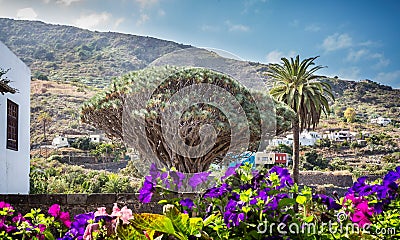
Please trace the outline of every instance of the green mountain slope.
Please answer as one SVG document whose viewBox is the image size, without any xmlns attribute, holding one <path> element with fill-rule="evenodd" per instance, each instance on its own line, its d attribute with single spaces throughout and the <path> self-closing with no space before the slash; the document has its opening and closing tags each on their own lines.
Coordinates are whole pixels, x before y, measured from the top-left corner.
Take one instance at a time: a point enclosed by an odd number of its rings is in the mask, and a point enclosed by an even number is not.
<svg viewBox="0 0 400 240">
<path fill-rule="evenodd" d="M 0 18 L 0 40 L 6 45 L 29 66 L 34 77 L 45 76 L 50 80 L 57 81 L 70 81 L 81 82 L 90 85 L 101 87 L 107 86 L 112 77 L 119 76 L 130 71 L 143 68 L 156 59 L 165 54 L 177 50 L 191 47 L 190 46 L 150 37 L 139 36 L 110 32 L 96 32 L 85 30 L 70 26 L 54 25 L 36 21 L 15 20 Z"/>
</svg>

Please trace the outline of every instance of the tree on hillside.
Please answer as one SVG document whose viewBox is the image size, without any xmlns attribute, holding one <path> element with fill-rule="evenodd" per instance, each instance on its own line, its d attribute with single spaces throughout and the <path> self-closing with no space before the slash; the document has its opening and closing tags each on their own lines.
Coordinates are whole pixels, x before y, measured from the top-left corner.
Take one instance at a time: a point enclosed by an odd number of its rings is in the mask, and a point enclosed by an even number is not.
<svg viewBox="0 0 400 240">
<path fill-rule="evenodd" d="M 0 92 L 3 96 L 5 92 L 6 93 L 12 93 L 12 94 L 16 92 L 17 90 L 9 86 L 9 84 L 10 80 L 5 77 L 6 78 L 2 77 L 11 69 L 4 70 L 4 69 L 0 67 Z"/>
<path fill-rule="evenodd" d="M 52 121 L 52 119 L 48 112 L 43 111 L 38 115 L 37 120 L 38 122 L 43 124 L 43 141 L 46 141 L 47 140 L 46 135 L 46 124 L 51 121 Z"/>
<path fill-rule="evenodd" d="M 271 64 L 266 75 L 277 81 L 274 86 L 270 91 L 273 98 L 288 105 L 296 113 L 296 117 L 292 119 L 293 143 L 293 178 L 295 183 L 298 183 L 299 171 L 299 138 L 300 132 L 311 127 L 314 129 L 319 122 L 322 112 L 329 113 L 329 106 L 328 99 L 335 100 L 331 91 L 331 87 L 328 83 L 318 81 L 318 77 L 312 74 L 324 67 L 320 66 L 314 66 L 314 61 L 317 57 L 307 58 L 300 62 L 299 55 L 294 59 L 281 58 L 283 64 Z"/>
<path fill-rule="evenodd" d="M 251 92 L 229 76 L 202 68 L 162 67 L 155 67 L 130 73 L 119 78 L 111 84 L 110 88 L 100 93 L 84 104 L 81 110 L 81 120 L 105 131 L 108 135 L 124 141 L 128 146 L 137 150 L 144 161 L 153 161 L 157 158 L 162 166 L 170 168 L 174 167 L 181 172 L 193 173 L 206 171 L 212 163 L 221 162 L 231 148 L 236 148 L 238 140 L 248 132 L 248 146 L 243 150 L 258 151 L 263 138 L 262 133 L 264 124 L 270 123 L 277 126 L 272 135 L 287 130 L 294 115 L 293 111 L 282 104 L 275 105 L 272 99 L 268 102 L 268 96 L 262 92 Z M 198 98 L 207 99 L 206 103 Z M 238 117 L 232 113 L 239 113 Z M 233 101 L 239 105 L 231 104 Z M 246 122 L 241 121 L 242 116 Z M 143 94 L 150 91 L 149 95 Z"/>
<path fill-rule="evenodd" d="M 355 121 L 356 112 L 354 108 L 350 107 L 348 107 L 344 112 L 344 117 L 346 118 L 347 122 L 351 123 Z"/>
</svg>

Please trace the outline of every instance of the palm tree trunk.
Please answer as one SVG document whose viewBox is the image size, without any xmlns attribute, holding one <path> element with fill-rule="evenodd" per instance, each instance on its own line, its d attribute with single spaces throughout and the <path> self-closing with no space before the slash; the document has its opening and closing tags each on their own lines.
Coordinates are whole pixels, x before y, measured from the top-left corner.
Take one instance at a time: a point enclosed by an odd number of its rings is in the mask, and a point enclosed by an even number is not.
<svg viewBox="0 0 400 240">
<path fill-rule="evenodd" d="M 296 118 L 292 121 L 293 139 L 293 179 L 294 183 L 298 184 L 299 182 L 299 149 L 300 145 L 299 143 L 300 129 L 298 116 L 296 116 Z"/>
<path fill-rule="evenodd" d="M 292 120 L 293 141 L 293 179 L 294 183 L 298 185 L 299 181 L 299 146 L 300 148 L 299 140 L 300 130 L 299 123 L 299 119 L 297 115 L 294 120 Z M 298 213 L 298 206 L 297 201 L 294 207 L 294 211 Z M 298 198 L 297 197 L 297 193 L 295 192 L 293 196 L 294 199 Z"/>
<path fill-rule="evenodd" d="M 47 142 L 46 141 L 46 121 L 44 121 L 43 124 L 43 129 L 44 137 L 43 141 Z"/>
</svg>

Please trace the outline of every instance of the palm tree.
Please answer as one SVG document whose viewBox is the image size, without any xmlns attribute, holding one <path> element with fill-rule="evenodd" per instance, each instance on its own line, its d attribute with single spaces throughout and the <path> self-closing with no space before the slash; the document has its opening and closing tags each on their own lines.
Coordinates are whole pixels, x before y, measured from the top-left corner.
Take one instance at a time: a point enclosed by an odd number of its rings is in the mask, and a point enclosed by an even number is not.
<svg viewBox="0 0 400 240">
<path fill-rule="evenodd" d="M 41 123 L 43 123 L 43 132 L 44 136 L 43 141 L 46 141 L 46 123 L 51 121 L 52 119 L 48 112 L 46 112 L 42 111 L 37 118 L 37 121 Z"/>
<path fill-rule="evenodd" d="M 315 128 L 319 122 L 322 112 L 329 113 L 329 105 L 328 100 L 331 99 L 334 101 L 334 97 L 331 91 L 331 87 L 327 82 L 318 82 L 318 76 L 313 75 L 315 72 L 324 67 L 319 65 L 313 67 L 314 61 L 318 57 L 307 58 L 300 62 L 298 54 L 295 59 L 291 58 L 290 61 L 286 58 L 281 58 L 283 65 L 277 64 L 270 64 L 267 75 L 277 81 L 274 86 L 270 91 L 271 96 L 275 99 L 288 105 L 296 113 L 296 117 L 292 120 L 293 142 L 293 181 L 298 184 L 299 170 L 299 134 L 305 129 Z"/>
</svg>

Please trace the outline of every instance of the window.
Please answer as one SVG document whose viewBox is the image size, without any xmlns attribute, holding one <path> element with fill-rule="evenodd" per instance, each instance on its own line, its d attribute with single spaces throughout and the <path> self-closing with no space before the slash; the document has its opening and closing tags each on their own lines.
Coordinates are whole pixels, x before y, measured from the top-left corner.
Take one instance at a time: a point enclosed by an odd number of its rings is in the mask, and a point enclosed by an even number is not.
<svg viewBox="0 0 400 240">
<path fill-rule="evenodd" d="M 18 105 L 12 101 L 8 99 L 7 100 L 7 144 L 6 148 L 12 150 L 18 151 Z"/>
</svg>

